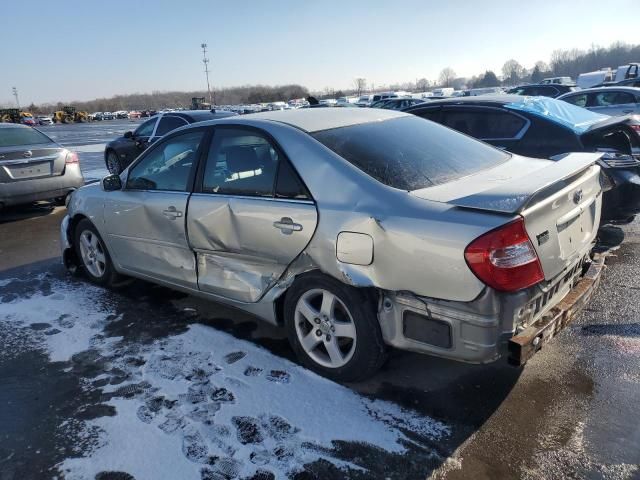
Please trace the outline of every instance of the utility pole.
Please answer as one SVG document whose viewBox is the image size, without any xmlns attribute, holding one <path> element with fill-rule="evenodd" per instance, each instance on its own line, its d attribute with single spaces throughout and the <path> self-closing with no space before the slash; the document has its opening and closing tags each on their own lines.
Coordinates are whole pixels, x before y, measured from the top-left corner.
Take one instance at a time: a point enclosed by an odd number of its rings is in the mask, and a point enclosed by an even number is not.
<svg viewBox="0 0 640 480">
<path fill-rule="evenodd" d="M 19 109 L 20 109 L 19 99 L 18 95 L 18 91 L 16 87 L 12 87 L 12 91 L 13 95 L 15 98 L 18 110 Z"/>
<path fill-rule="evenodd" d="M 203 61 L 202 59 L 205 69 L 206 78 L 207 84 L 207 89 L 209 98 L 209 102 L 212 107 L 214 106 L 214 103 L 211 90 L 210 88 L 209 77 L 209 70 L 208 68 L 209 60 L 206 55 L 207 51 L 207 44 L 202 42 L 201 47 L 203 51 Z"/>
</svg>

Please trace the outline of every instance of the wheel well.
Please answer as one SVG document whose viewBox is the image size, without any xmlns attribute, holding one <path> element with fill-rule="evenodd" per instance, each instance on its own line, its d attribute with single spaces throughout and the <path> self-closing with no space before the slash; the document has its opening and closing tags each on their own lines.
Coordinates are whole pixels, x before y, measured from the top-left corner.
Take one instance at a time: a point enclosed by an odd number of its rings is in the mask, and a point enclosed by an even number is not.
<svg viewBox="0 0 640 480">
<path fill-rule="evenodd" d="M 81 214 L 77 214 L 71 218 L 69 224 L 69 229 L 68 233 L 69 241 L 73 246 L 74 233 L 76 227 L 79 222 L 85 219 L 89 218 Z"/>
<path fill-rule="evenodd" d="M 107 160 L 107 158 L 110 152 L 116 153 L 117 156 L 117 154 L 113 148 L 108 148 L 105 150 L 104 157 L 105 163 Z"/>
<path fill-rule="evenodd" d="M 275 300 L 275 312 L 277 324 L 280 326 L 284 326 L 284 307 L 287 296 L 290 292 L 293 285 L 302 278 L 312 275 L 321 275 L 330 278 L 335 278 L 324 273 L 317 269 L 313 269 L 296 275 L 285 291 Z M 369 287 L 353 287 L 361 292 L 365 300 L 371 301 L 377 308 L 380 297 L 380 293 L 377 288 Z"/>
</svg>

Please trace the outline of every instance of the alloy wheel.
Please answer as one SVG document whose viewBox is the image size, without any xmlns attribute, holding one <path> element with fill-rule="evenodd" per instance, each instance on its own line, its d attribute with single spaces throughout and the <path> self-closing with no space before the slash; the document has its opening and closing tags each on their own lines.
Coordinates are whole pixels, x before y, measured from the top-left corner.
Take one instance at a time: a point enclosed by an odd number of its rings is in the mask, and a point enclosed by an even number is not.
<svg viewBox="0 0 640 480">
<path fill-rule="evenodd" d="M 84 230 L 80 236 L 80 251 L 84 265 L 91 275 L 97 278 L 101 278 L 105 274 L 106 266 L 106 257 L 104 248 L 101 241 L 95 233 L 89 230 Z"/>
<path fill-rule="evenodd" d="M 295 309 L 295 328 L 298 340 L 308 356 L 319 365 L 330 368 L 341 368 L 350 361 L 355 351 L 356 343 L 356 327 L 350 312 L 343 302 L 333 293 L 324 289 L 312 289 L 300 296 Z"/>
</svg>

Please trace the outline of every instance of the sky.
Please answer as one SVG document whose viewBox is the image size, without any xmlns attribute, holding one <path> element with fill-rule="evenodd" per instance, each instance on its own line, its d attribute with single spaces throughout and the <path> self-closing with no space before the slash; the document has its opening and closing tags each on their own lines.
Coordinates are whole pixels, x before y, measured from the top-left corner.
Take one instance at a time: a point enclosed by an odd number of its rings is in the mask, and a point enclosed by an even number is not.
<svg viewBox="0 0 640 480">
<path fill-rule="evenodd" d="M 4 35 L 0 47 L 0 104 L 13 103 L 11 87 L 18 88 L 21 104 L 92 99 L 128 93 L 177 90 L 186 91 L 206 89 L 200 44 L 208 43 L 212 86 L 223 87 L 251 84 L 279 85 L 296 82 L 313 90 L 352 88 L 355 77 L 363 77 L 373 86 L 414 81 L 418 78 L 436 79 L 443 68 L 452 67 L 459 76 L 471 76 L 492 68 L 498 75 L 504 62 L 512 57 L 529 69 L 538 59 L 548 62 L 554 50 L 609 45 L 614 42 L 638 43 L 639 0 L 582 0 L 578 3 L 553 0 L 518 2 L 511 0 L 393 0 L 210 0 L 154 1 L 4 0 L 0 8 Z"/>
</svg>

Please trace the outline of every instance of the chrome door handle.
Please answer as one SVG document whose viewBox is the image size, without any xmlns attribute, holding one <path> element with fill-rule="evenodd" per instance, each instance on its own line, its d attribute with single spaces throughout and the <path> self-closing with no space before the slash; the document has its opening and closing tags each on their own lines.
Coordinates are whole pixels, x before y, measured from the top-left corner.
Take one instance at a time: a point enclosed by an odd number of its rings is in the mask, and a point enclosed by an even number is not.
<svg viewBox="0 0 640 480">
<path fill-rule="evenodd" d="M 273 224 L 274 227 L 280 229 L 283 234 L 289 234 L 295 231 L 302 231 L 304 227 L 300 224 L 292 222 L 294 221 L 289 217 L 282 217 L 279 221 L 275 221 Z"/>
<path fill-rule="evenodd" d="M 164 216 L 171 220 L 175 220 L 177 218 L 182 217 L 183 213 L 182 212 L 177 210 L 175 206 L 169 206 L 168 209 L 164 210 L 163 213 Z"/>
</svg>

